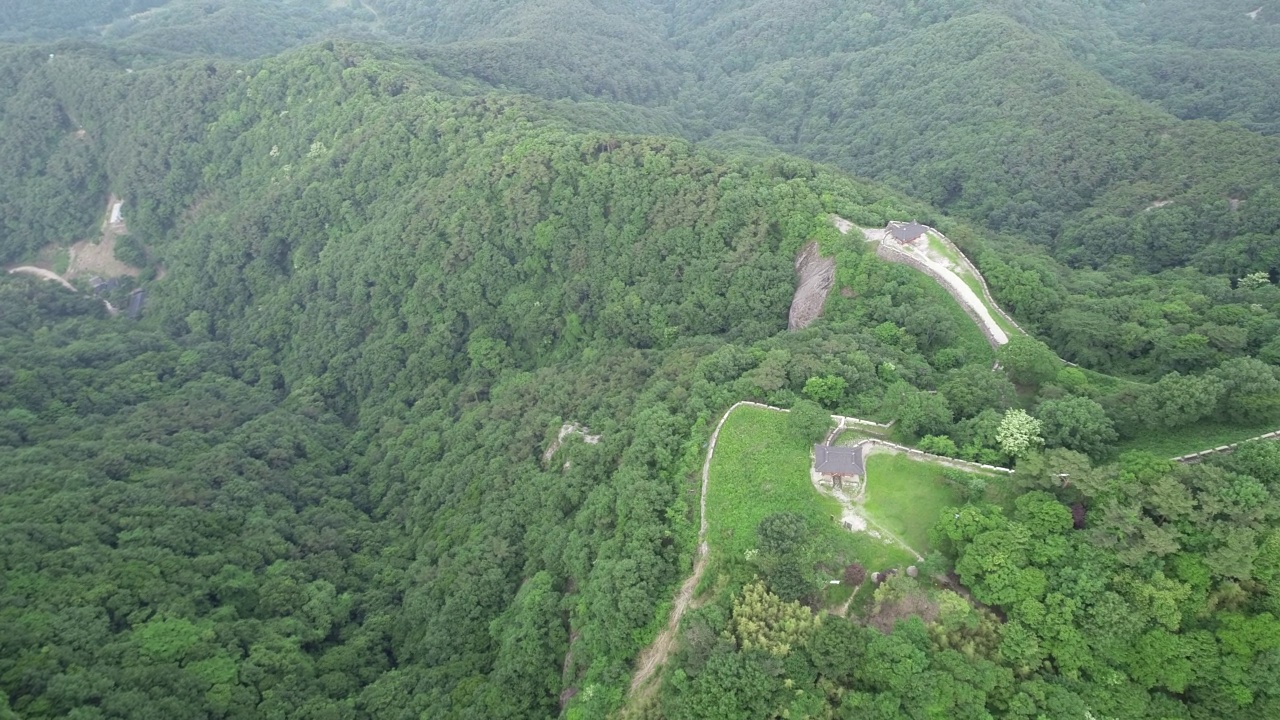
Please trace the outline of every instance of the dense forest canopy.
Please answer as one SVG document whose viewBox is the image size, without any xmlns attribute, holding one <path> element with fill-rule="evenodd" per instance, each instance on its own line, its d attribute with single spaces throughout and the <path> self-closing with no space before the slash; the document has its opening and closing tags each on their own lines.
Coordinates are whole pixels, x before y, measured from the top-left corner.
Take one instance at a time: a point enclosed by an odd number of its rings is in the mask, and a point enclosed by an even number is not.
<svg viewBox="0 0 1280 720">
<path fill-rule="evenodd" d="M 58 268 L 72 244 L 99 235 L 108 198 L 122 198 L 128 226 L 113 254 L 137 272 L 112 294 L 73 277 L 75 291 L 24 274 L 0 275 L 0 715 L 39 718 L 757 717 L 1261 718 L 1280 714 L 1280 459 L 1273 441 L 1189 467 L 1167 461 L 1164 437 L 1241 437 L 1280 427 L 1280 149 L 1276 97 L 1280 13 L 1233 3 L 1017 2 L 444 2 L 277 0 L 0 3 L 0 263 Z M 827 412 L 894 421 L 894 438 L 954 458 L 1015 468 L 1014 481 L 940 513 L 922 578 L 882 583 L 859 621 L 813 611 L 823 557 L 790 515 L 758 527 L 760 554 L 719 563 L 654 694 L 627 701 L 636 656 L 666 623 L 673 593 L 698 551 L 699 472 L 713 423 L 744 398 L 792 408 L 824 424 Z M 997 299 L 1029 333 L 996 350 L 938 284 L 835 229 L 833 214 L 869 229 L 909 217 L 939 227 L 975 261 Z M 808 245 L 834 261 L 833 290 L 816 325 L 788 332 L 797 254 Z M 748 630 L 772 616 L 792 619 L 780 636 Z M 1025 416 L 1021 445 L 1008 429 Z"/>
</svg>

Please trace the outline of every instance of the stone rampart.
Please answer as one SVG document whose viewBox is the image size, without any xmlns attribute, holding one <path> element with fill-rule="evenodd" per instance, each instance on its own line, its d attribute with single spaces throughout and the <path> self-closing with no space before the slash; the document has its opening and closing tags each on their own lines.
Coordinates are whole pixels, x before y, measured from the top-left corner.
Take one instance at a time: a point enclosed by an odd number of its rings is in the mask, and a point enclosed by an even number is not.
<svg viewBox="0 0 1280 720">
<path fill-rule="evenodd" d="M 982 274 L 959 247 L 943 234 L 935 229 L 929 228 L 944 245 L 951 249 L 970 273 L 977 279 L 988 306 L 1020 332 L 1028 334 L 1009 314 L 1004 311 L 994 299 Z"/>
<path fill-rule="evenodd" d="M 942 288 L 948 292 L 973 320 L 993 348 L 1002 345 L 992 333 L 985 320 L 947 280 L 940 276 L 938 272 L 920 259 L 895 246 L 889 240 L 878 244 L 876 251 L 877 256 L 887 261 L 908 265 L 934 279 Z"/>
<path fill-rule="evenodd" d="M 1240 442 L 1208 449 L 1178 457 L 1172 459 L 1173 461 L 1187 464 L 1200 462 L 1210 456 L 1218 454 L 1228 454 L 1232 452 L 1244 443 L 1266 440 L 1280 440 L 1280 430 L 1269 433 L 1244 440 Z"/>
<path fill-rule="evenodd" d="M 1014 470 L 1007 468 L 972 462 L 954 458 L 928 453 L 892 442 L 878 439 L 869 439 L 860 442 L 859 445 L 886 448 L 892 451 L 902 453 L 912 458 L 941 464 L 958 469 L 980 472 L 997 472 L 1007 474 L 1014 474 Z"/>
</svg>

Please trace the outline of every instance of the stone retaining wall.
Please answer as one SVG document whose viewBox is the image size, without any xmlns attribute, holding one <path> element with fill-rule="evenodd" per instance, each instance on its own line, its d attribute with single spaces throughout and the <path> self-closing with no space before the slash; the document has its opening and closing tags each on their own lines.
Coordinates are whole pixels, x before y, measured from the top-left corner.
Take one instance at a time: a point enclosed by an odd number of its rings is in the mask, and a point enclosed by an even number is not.
<svg viewBox="0 0 1280 720">
<path fill-rule="evenodd" d="M 959 247 L 942 233 L 933 228 L 929 228 L 943 244 L 953 251 L 959 257 L 961 262 L 977 280 L 981 286 L 982 293 L 990 308 L 1020 332 L 1028 334 L 1009 314 L 1004 311 L 994 299 L 982 274 Z"/>
<path fill-rule="evenodd" d="M 1172 459 L 1173 461 L 1183 463 L 1194 463 L 1199 462 L 1207 457 L 1217 454 L 1227 454 L 1232 452 L 1242 444 L 1255 441 L 1280 439 L 1280 430 L 1269 433 L 1244 440 L 1240 442 L 1217 447 L 1178 457 Z"/>
<path fill-rule="evenodd" d="M 916 459 L 924 460 L 961 469 L 983 472 L 997 472 L 1007 474 L 1014 474 L 1014 470 L 1007 468 L 972 462 L 924 452 L 916 449 L 879 439 L 869 439 L 861 441 L 858 445 L 882 446 Z"/>
<path fill-rule="evenodd" d="M 908 265 L 932 278 L 937 284 L 947 291 L 973 320 L 993 348 L 997 348 L 1001 345 L 992 334 L 985 321 L 945 279 L 939 276 L 935 270 L 912 255 L 896 247 L 889 240 L 878 244 L 876 251 L 877 256 L 886 261 Z"/>
</svg>

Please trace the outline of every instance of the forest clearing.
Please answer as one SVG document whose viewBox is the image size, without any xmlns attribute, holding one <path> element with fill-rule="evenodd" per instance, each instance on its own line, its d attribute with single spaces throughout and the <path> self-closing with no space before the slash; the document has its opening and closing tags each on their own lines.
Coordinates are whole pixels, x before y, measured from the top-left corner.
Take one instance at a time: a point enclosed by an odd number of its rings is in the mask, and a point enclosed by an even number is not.
<svg viewBox="0 0 1280 720">
<path fill-rule="evenodd" d="M 106 278 L 126 276 L 138 276 L 142 271 L 116 258 L 116 245 L 118 238 L 128 234 L 128 228 L 123 213 L 123 201 L 113 193 L 108 200 L 100 235 L 96 238 L 80 240 L 69 247 L 69 261 L 66 276 L 69 280 L 78 277 L 100 276 Z"/>
<path fill-rule="evenodd" d="M 850 493 L 825 485 L 812 468 L 810 443 L 787 426 L 787 411 L 744 401 L 726 411 L 709 442 L 702 477 L 699 547 L 693 570 L 678 590 L 668 624 L 641 654 L 630 688 L 633 694 L 643 687 L 672 651 L 682 615 L 691 606 L 709 561 L 719 574 L 756 552 L 756 528 L 769 514 L 792 513 L 805 518 L 816 545 L 834 568 L 856 562 L 868 568 L 886 570 L 920 560 L 929 549 L 927 533 L 940 507 L 957 502 L 958 492 L 942 478 L 942 465 L 903 457 L 896 448 L 881 446 L 868 462 L 868 477 Z M 856 588 L 837 595 L 828 609 L 843 616 Z M 832 417 L 843 427 L 846 423 L 876 425 L 856 418 Z"/>
</svg>

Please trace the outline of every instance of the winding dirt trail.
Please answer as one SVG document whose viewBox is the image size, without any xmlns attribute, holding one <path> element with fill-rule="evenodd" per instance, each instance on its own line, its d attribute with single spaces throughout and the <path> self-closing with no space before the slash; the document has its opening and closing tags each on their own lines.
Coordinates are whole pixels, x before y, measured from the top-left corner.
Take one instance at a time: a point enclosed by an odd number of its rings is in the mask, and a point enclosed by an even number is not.
<svg viewBox="0 0 1280 720">
<path fill-rule="evenodd" d="M 9 274 L 28 274 L 36 276 L 49 281 L 57 282 L 73 293 L 78 293 L 78 289 L 65 278 L 47 269 L 31 266 L 18 266 L 8 269 Z M 113 317 L 117 315 L 119 311 L 108 301 L 104 297 L 101 300 L 108 312 Z"/>
<path fill-rule="evenodd" d="M 638 657 L 637 668 L 629 690 L 634 699 L 643 695 L 637 692 L 646 685 L 657 669 L 665 663 L 672 650 L 682 616 L 691 603 L 694 592 L 702 578 L 708 561 L 706 502 L 710 466 L 720 431 L 728 417 L 740 406 L 753 403 L 742 401 L 734 404 L 723 414 L 710 437 L 701 473 L 700 520 L 697 551 L 691 574 L 682 584 L 675 597 L 667 625 L 654 640 Z"/>
</svg>

